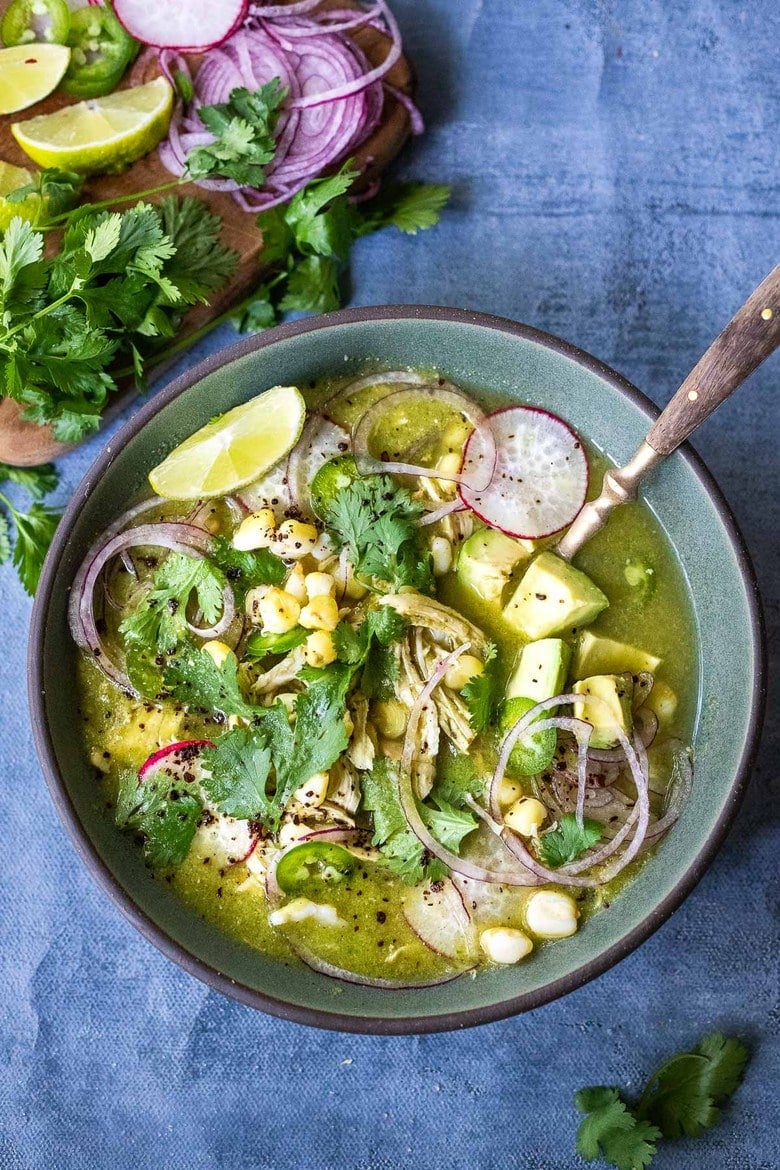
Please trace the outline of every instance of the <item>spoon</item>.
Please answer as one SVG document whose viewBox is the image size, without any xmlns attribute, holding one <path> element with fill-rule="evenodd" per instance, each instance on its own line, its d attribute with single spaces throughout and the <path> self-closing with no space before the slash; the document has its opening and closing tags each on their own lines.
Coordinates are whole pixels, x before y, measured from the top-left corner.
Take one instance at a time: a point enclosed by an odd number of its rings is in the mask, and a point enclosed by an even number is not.
<svg viewBox="0 0 780 1170">
<path fill-rule="evenodd" d="M 624 466 L 608 470 L 604 475 L 601 493 L 597 498 L 585 504 L 556 548 L 557 554 L 568 561 L 602 528 L 613 508 L 637 497 L 637 488 L 643 477 L 679 447 L 697 427 L 717 409 L 780 344 L 780 264 L 765 278 L 709 347 L 657 419 L 635 454 Z"/>
</svg>

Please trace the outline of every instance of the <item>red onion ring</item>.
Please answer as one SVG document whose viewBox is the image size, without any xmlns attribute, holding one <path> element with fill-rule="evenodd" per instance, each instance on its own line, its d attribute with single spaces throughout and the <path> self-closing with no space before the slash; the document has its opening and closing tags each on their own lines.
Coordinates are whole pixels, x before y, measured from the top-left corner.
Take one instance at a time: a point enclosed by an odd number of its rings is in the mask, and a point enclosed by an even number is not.
<svg viewBox="0 0 780 1170">
<path fill-rule="evenodd" d="M 94 592 L 97 581 L 106 564 L 123 550 L 139 545 L 150 545 L 189 555 L 202 555 L 209 549 L 212 537 L 203 530 L 187 524 L 165 523 L 138 526 L 114 534 L 115 522 L 97 544 L 90 549 L 75 576 L 69 599 L 68 620 L 71 633 L 77 645 L 92 655 L 96 663 L 105 675 L 133 697 L 139 697 L 125 673 L 114 664 L 107 653 L 98 632 L 94 612 Z M 143 506 L 132 511 L 137 515 Z"/>
<path fill-rule="evenodd" d="M 496 461 L 496 447 L 492 430 L 489 425 L 485 425 L 485 414 L 479 407 L 459 391 L 445 389 L 439 387 L 424 386 L 417 389 L 407 389 L 399 390 L 375 403 L 366 411 L 356 426 L 353 436 L 353 447 L 358 470 L 364 475 L 385 473 L 428 478 L 463 484 L 476 491 L 484 490 L 492 478 Z M 480 473 L 476 478 L 459 473 L 444 473 L 435 468 L 394 461 L 377 459 L 370 455 L 368 445 L 372 429 L 378 417 L 386 411 L 390 399 L 400 400 L 410 396 L 432 398 L 438 403 L 448 405 L 470 423 L 473 429 L 471 440 L 483 446 L 476 458 L 480 465 Z"/>
</svg>

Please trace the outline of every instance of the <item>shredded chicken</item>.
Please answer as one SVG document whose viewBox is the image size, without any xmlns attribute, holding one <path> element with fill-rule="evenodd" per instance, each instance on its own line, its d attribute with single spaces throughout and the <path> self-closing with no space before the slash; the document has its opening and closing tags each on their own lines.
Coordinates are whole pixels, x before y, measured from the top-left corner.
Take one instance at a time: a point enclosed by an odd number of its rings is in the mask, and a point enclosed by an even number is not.
<svg viewBox="0 0 780 1170">
<path fill-rule="evenodd" d="M 357 811 L 361 797 L 360 780 L 356 769 L 348 758 L 342 756 L 333 766 L 330 773 L 330 779 L 327 796 L 327 802 L 323 802 L 323 808 L 329 808 L 335 806 L 341 811 L 352 815 Z"/>
<path fill-rule="evenodd" d="M 303 646 L 298 646 L 291 651 L 273 667 L 257 678 L 252 688 L 257 694 L 266 694 L 288 686 L 297 680 L 305 662 L 305 650 Z"/>
<path fill-rule="evenodd" d="M 350 698 L 348 706 L 352 719 L 353 729 L 351 740 L 347 753 L 352 764 L 359 770 L 371 770 L 376 755 L 375 734 L 368 722 L 369 703 L 365 697 L 357 693 Z"/>
<path fill-rule="evenodd" d="M 388 605 L 414 625 L 446 634 L 454 646 L 466 642 L 470 643 L 472 650 L 478 654 L 484 651 L 487 640 L 481 630 L 448 606 L 416 592 L 412 591 L 407 593 L 388 594 L 380 599 L 380 604 Z"/>
</svg>

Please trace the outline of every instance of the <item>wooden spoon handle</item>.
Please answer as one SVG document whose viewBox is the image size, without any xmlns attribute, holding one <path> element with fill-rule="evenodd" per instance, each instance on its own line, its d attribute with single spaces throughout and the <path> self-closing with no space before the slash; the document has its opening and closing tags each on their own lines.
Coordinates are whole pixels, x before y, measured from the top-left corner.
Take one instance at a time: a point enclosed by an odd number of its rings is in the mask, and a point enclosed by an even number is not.
<svg viewBox="0 0 780 1170">
<path fill-rule="evenodd" d="M 675 450 L 780 344 L 780 265 L 777 265 L 762 282 L 710 346 L 663 411 L 648 434 L 646 441 L 659 455 L 666 456 Z"/>
</svg>

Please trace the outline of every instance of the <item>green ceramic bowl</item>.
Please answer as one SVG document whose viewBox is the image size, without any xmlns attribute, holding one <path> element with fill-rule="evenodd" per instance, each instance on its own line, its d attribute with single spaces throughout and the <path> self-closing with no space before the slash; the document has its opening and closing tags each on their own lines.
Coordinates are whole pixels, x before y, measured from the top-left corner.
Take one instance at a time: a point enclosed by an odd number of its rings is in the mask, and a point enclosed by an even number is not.
<svg viewBox="0 0 780 1170">
<path fill-rule="evenodd" d="M 618 374 L 563 341 L 512 322 L 462 310 L 403 306 L 351 310 L 278 328 L 217 354 L 158 394 L 113 438 L 76 491 L 47 558 L 33 614 L 29 666 L 31 712 L 38 753 L 58 811 L 91 873 L 141 932 L 174 961 L 215 988 L 250 1005 L 293 1020 L 336 1029 L 392 1033 L 443 1030 L 490 1021 L 535 1007 L 579 986 L 618 962 L 659 926 L 693 888 L 717 850 L 736 811 L 755 751 L 762 700 L 762 642 L 755 584 L 743 543 L 725 502 L 702 463 L 689 448 L 677 453 L 654 475 L 643 493 L 677 550 L 692 592 L 700 642 L 700 703 L 695 737 L 696 765 L 694 792 L 681 820 L 627 890 L 573 938 L 543 950 L 522 966 L 492 970 L 435 988 L 391 992 L 340 983 L 303 968 L 282 967 L 206 925 L 148 873 L 134 844 L 116 829 L 97 796 L 94 774 L 73 731 L 76 724 L 75 651 L 67 629 L 66 606 L 73 575 L 89 544 L 145 483 L 148 471 L 173 447 L 207 420 L 275 384 L 304 384 L 325 374 L 343 374 L 370 364 L 435 367 L 464 388 L 490 388 L 560 413 L 614 459 L 624 461 L 642 440 L 657 410 Z"/>
</svg>

